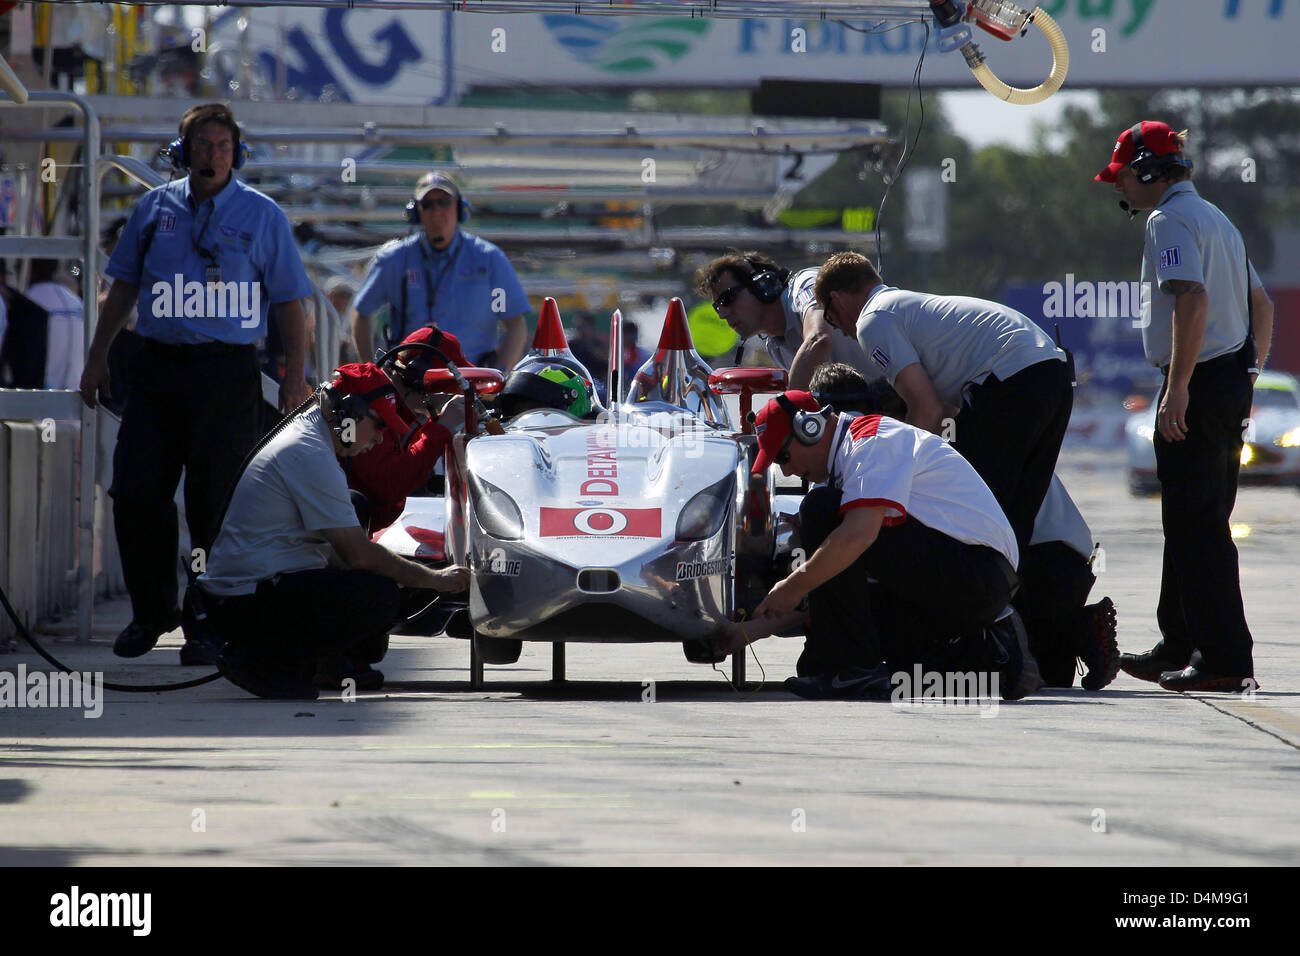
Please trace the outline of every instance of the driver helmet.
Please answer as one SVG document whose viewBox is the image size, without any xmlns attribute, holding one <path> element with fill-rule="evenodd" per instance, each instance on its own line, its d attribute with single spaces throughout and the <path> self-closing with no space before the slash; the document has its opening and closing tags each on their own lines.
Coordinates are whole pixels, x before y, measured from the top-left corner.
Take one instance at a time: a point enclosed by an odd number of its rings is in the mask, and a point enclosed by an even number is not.
<svg viewBox="0 0 1300 956">
<path fill-rule="evenodd" d="M 507 379 L 498 398 L 498 403 L 506 417 L 512 417 L 522 411 L 538 406 L 560 410 L 579 418 L 591 412 L 592 401 L 588 386 L 582 377 L 573 370 L 553 360 L 517 365 Z"/>
</svg>

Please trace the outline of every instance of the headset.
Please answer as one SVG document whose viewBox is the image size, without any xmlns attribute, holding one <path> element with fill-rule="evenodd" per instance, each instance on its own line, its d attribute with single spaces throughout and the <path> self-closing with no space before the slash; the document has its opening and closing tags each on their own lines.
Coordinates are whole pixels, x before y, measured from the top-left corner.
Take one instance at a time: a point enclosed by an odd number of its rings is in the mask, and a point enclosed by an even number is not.
<svg viewBox="0 0 1300 956">
<path fill-rule="evenodd" d="M 1139 182 L 1145 184 L 1153 182 L 1167 169 L 1172 166 L 1179 166 L 1192 170 L 1194 162 L 1178 153 L 1158 155 L 1143 144 L 1140 121 L 1131 127 L 1130 132 L 1134 152 L 1129 164 Z"/>
<path fill-rule="evenodd" d="M 434 362 L 431 356 L 437 359 L 440 368 L 452 364 L 450 358 L 439 348 L 445 335 L 438 327 L 433 327 L 429 342 L 420 342 L 400 343 L 386 351 L 380 350 L 374 364 L 400 380 L 407 389 L 423 392 L 424 386 L 423 382 L 425 373 L 434 367 Z M 401 365 L 398 361 L 399 355 L 404 352 L 418 352 L 423 354 L 414 358 L 409 358 Z"/>
<path fill-rule="evenodd" d="M 189 170 L 190 164 L 187 136 L 180 136 L 172 141 L 162 152 L 168 158 L 174 170 L 179 171 Z M 252 154 L 240 135 L 236 132 L 233 152 L 234 158 L 232 168 L 237 171 L 243 167 Z"/>
<path fill-rule="evenodd" d="M 778 300 L 784 291 L 785 287 L 790 275 L 790 269 L 771 269 L 760 264 L 746 255 L 745 260 L 754 271 L 745 281 L 747 285 L 754 295 L 761 303 L 770 304 Z"/>
<path fill-rule="evenodd" d="M 817 444 L 825 434 L 829 421 L 830 415 L 834 413 L 834 408 L 828 405 L 816 411 L 810 411 L 797 408 L 784 393 L 776 396 L 775 400 L 791 419 L 793 438 L 802 445 L 809 446 Z"/>
<path fill-rule="evenodd" d="M 413 225 L 421 224 L 419 202 L 413 199 L 405 205 L 405 221 Z M 473 211 L 472 204 L 462 197 L 457 196 L 458 203 L 457 216 L 457 222 L 462 224 L 470 219 Z"/>
<path fill-rule="evenodd" d="M 322 409 L 326 416 L 328 426 L 344 448 L 350 448 L 355 442 L 355 438 L 350 439 L 345 437 L 346 433 L 345 423 L 350 420 L 354 422 L 363 421 L 371 412 L 370 404 L 378 398 L 388 395 L 396 396 L 396 390 L 390 383 L 363 393 L 343 394 L 333 387 L 323 389 L 324 395 L 328 397 L 330 406 L 328 410 Z"/>
</svg>

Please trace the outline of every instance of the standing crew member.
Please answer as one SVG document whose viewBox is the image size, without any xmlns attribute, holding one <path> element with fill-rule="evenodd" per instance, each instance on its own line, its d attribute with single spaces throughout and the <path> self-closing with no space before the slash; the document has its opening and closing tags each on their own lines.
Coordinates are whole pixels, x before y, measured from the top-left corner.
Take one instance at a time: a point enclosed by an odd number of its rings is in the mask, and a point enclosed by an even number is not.
<svg viewBox="0 0 1300 956">
<path fill-rule="evenodd" d="M 461 196 L 459 186 L 448 176 L 431 172 L 420 179 L 406 208 L 407 222 L 422 227 L 407 238 L 388 244 L 378 253 L 354 302 L 353 337 L 361 356 L 368 357 L 373 347 L 373 314 L 386 303 L 389 308 L 388 342 L 397 343 L 421 326 L 436 326 L 458 337 L 465 353 L 475 365 L 510 370 L 523 354 L 528 331 L 524 317 L 530 310 L 529 302 L 509 260 L 497 246 L 458 228 L 470 216 L 470 206 Z M 498 333 L 504 334 L 498 352 Z"/>
<path fill-rule="evenodd" d="M 813 371 L 824 362 L 835 361 L 853 366 L 869 378 L 876 376 L 852 333 L 847 335 L 829 325 L 812 291 L 818 270 L 809 267 L 792 275 L 771 259 L 755 252 L 722 255 L 702 267 L 696 274 L 697 292 L 711 299 L 719 315 L 743 340 L 757 334 L 773 361 L 789 372 L 788 383 L 792 389 L 807 389 Z"/>
<path fill-rule="evenodd" d="M 315 699 L 318 686 L 338 688 L 346 677 L 354 678 L 357 689 L 378 689 L 383 675 L 367 666 L 381 658 L 401 603 L 398 586 L 446 592 L 462 591 L 468 584 L 468 570 L 460 566 L 434 570 L 395 555 L 370 540 L 359 525 L 337 457 L 359 456 L 380 440 L 385 430 L 401 434 L 407 426 L 397 412 L 396 390 L 385 374 L 370 363 L 340 366 L 333 383 L 320 391 L 319 403 L 290 419 L 261 447 L 238 480 L 205 573 L 198 578 L 211 626 L 225 646 L 217 663 L 225 677 L 244 689 L 266 698 Z"/>
<path fill-rule="evenodd" d="M 886 286 L 867 257 L 851 252 L 833 255 L 820 269 L 814 293 L 831 323 L 848 334 L 856 334 L 859 345 L 908 405 L 908 423 L 936 434 L 943 432 L 945 418 L 955 421 L 954 447 L 976 468 L 1008 516 L 1022 553 L 1029 545 L 1034 521 L 1049 486 L 1069 420 L 1074 395 L 1065 353 L 1025 316 L 1000 304 L 978 298 L 928 295 Z"/>
<path fill-rule="evenodd" d="M 1273 305 L 1249 261 L 1241 234 L 1218 208 L 1202 199 L 1190 181 L 1192 162 L 1181 155 L 1187 136 L 1162 122 L 1142 121 L 1119 135 L 1109 165 L 1094 179 L 1113 183 L 1126 212 L 1151 210 L 1146 222 L 1141 273 L 1143 285 L 1142 332 L 1145 357 L 1164 373 L 1153 441 L 1162 496 L 1164 548 L 1161 590 L 1157 611 L 1161 640 L 1148 653 L 1121 655 L 1121 667 L 1131 675 L 1173 690 L 1239 692 L 1254 685 L 1252 638 L 1246 622 L 1240 588 L 1237 550 L 1231 539 L 1229 520 L 1235 502 L 1244 428 L 1250 416 L 1253 380 L 1268 354 L 1273 322 Z M 1193 665 L 1192 654 L 1199 649 L 1202 659 Z"/>
<path fill-rule="evenodd" d="M 288 219 L 270 198 L 240 182 L 234 174 L 246 157 L 239 126 L 228 106 L 211 102 L 186 111 L 170 151 L 174 165 L 191 170 L 187 177 L 150 191 L 133 209 L 105 272 L 114 280 L 104 303 L 80 384 L 83 400 L 94 408 L 100 389 L 108 390 L 108 349 L 139 296 L 137 332 L 144 346 L 131 363 L 131 384 L 114 455 L 113 499 L 116 534 L 134 618 L 115 641 L 114 653 L 128 658 L 143 655 L 180 622 L 177 594 L 178 525 L 172 497 L 184 469 L 186 516 L 193 547 L 209 553 L 219 513 L 240 464 L 259 436 L 261 387 L 255 342 L 267 335 L 267 308 L 274 305 L 286 353 L 286 373 L 279 392 L 280 411 L 287 413 L 311 394 L 305 378 L 305 319 L 301 299 L 311 295 L 311 286 L 298 254 Z M 187 642 L 181 663 L 211 663 L 209 654 Z"/>
<path fill-rule="evenodd" d="M 1000 675 L 1002 697 L 1015 700 L 1037 689 L 1041 682 L 1021 621 L 1009 602 L 1016 585 L 1017 546 L 1012 530 L 986 485 L 967 461 L 938 437 L 878 414 L 849 418 L 821 408 L 808 392 L 794 391 L 770 400 L 754 421 L 759 449 L 752 471 L 761 473 L 774 462 L 788 475 L 826 484 L 807 493 L 800 508 L 802 543 L 811 557 L 773 587 L 755 611 L 754 630 L 728 628 L 722 649 L 734 652 L 753 638 L 784 629 L 803 598 L 808 597 L 808 637 L 797 667 L 798 675 L 785 686 L 799 696 L 812 699 L 884 699 L 890 694 L 890 670 L 884 661 L 943 660 L 956 648 L 978 650 L 987 644 Z"/>
</svg>

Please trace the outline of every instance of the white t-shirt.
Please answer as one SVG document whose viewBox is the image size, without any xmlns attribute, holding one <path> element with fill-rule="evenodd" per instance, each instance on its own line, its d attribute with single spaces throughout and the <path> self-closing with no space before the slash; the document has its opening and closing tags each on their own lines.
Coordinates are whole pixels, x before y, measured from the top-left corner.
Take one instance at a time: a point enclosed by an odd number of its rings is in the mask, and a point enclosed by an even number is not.
<svg viewBox="0 0 1300 956">
<path fill-rule="evenodd" d="M 1002 381 L 1032 365 L 1045 360 L 1065 361 L 1065 353 L 1054 345 L 1048 336 L 1023 314 L 992 301 L 962 296 L 936 296 L 881 285 L 874 287 L 857 321 L 857 337 L 862 350 L 894 386 L 899 371 L 918 361 L 932 382 L 939 399 L 946 404 L 961 408 L 967 385 L 984 381 L 990 373 Z"/>
<path fill-rule="evenodd" d="M 1035 519 L 1030 545 L 1054 542 L 1061 542 L 1077 552 L 1086 560 L 1091 556 L 1094 546 L 1089 526 L 1058 476 L 1054 474 L 1041 507 Z"/>
<path fill-rule="evenodd" d="M 84 307 L 81 299 L 58 282 L 48 281 L 33 284 L 25 294 L 49 314 L 45 382 L 45 389 L 78 389 L 84 366 Z"/>
<path fill-rule="evenodd" d="M 900 525 L 909 514 L 928 527 L 964 543 L 991 547 L 1004 555 L 1014 568 L 1018 565 L 1019 554 L 1014 532 L 991 491 L 974 469 L 955 449 L 935 435 L 881 415 L 865 415 L 839 421 L 828 461 L 829 484 L 842 490 L 841 515 L 854 507 L 885 506 L 884 526 Z"/>
<path fill-rule="evenodd" d="M 790 279 L 780 301 L 786 316 L 786 329 L 781 337 L 758 334 L 774 363 L 788 371 L 804 338 L 803 319 L 807 310 L 817 306 L 813 291 L 818 271 L 815 267 L 796 272 Z M 868 381 L 881 377 L 880 370 L 871 364 L 855 339 L 830 325 L 832 348 L 830 361 L 849 365 L 861 372 Z"/>
<path fill-rule="evenodd" d="M 211 593 L 222 596 L 254 594 L 257 584 L 278 574 L 323 568 L 339 562 L 321 530 L 360 525 L 351 502 L 345 474 L 335 455 L 331 435 L 319 408 L 314 408 L 296 418 L 260 450 L 239 479 L 227 513 L 199 582 Z"/>
</svg>

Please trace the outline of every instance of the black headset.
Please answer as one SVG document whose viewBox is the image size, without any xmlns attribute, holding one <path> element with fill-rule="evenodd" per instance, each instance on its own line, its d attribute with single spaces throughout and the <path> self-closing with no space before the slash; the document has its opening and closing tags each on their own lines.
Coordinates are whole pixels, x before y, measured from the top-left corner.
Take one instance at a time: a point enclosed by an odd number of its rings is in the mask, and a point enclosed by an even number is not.
<svg viewBox="0 0 1300 956">
<path fill-rule="evenodd" d="M 442 344 L 444 334 L 438 327 L 432 327 L 432 334 L 427 342 L 400 343 L 387 351 L 380 350 L 375 361 L 376 366 L 389 372 L 400 380 L 409 389 L 423 391 L 424 374 L 434 367 L 433 357 L 437 359 L 440 367 L 445 368 L 452 363 L 449 357 L 438 347 Z M 416 358 L 408 359 L 403 366 L 397 364 L 398 354 L 410 351 L 424 353 Z"/>
<path fill-rule="evenodd" d="M 412 199 L 405 205 L 405 221 L 413 225 L 417 225 L 421 223 L 419 204 L 416 200 Z M 457 195 L 457 222 L 462 224 L 471 218 L 472 210 L 471 202 Z M 430 192 L 438 190 L 431 189 Z"/>
<path fill-rule="evenodd" d="M 167 157 L 173 168 L 178 171 L 188 170 L 191 165 L 188 144 L 188 135 L 176 138 L 163 150 L 162 154 Z M 238 131 L 234 135 L 234 152 L 233 170 L 240 170 L 250 156 L 250 152 Z"/>
<path fill-rule="evenodd" d="M 772 269 L 764 266 L 746 255 L 745 260 L 754 271 L 745 280 L 746 284 L 754 295 L 761 303 L 769 304 L 778 300 L 783 293 L 790 274 L 788 269 Z"/>
<path fill-rule="evenodd" d="M 1176 152 L 1159 156 L 1143 144 L 1140 121 L 1131 127 L 1130 131 L 1134 152 L 1129 164 L 1139 182 L 1145 184 L 1153 182 L 1172 166 L 1180 166 L 1190 170 L 1194 167 L 1192 161 Z"/>
<path fill-rule="evenodd" d="M 328 387 L 324 390 L 330 401 L 330 408 L 326 413 L 328 426 L 344 448 L 350 448 L 356 440 L 345 438 L 347 421 L 359 422 L 365 419 L 371 412 L 370 404 L 376 399 L 388 395 L 396 396 L 396 389 L 390 383 L 363 393 L 344 394 L 334 387 Z"/>
<path fill-rule="evenodd" d="M 774 397 L 778 404 L 790 417 L 792 424 L 792 435 L 801 445 L 810 446 L 817 444 L 824 435 L 831 415 L 834 411 L 833 407 L 828 405 L 816 411 L 810 411 L 798 408 L 783 393 Z"/>
</svg>

